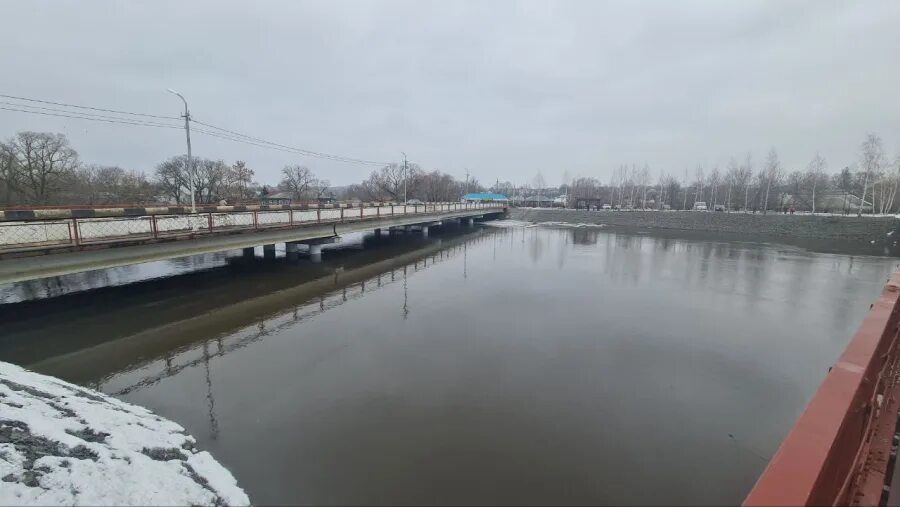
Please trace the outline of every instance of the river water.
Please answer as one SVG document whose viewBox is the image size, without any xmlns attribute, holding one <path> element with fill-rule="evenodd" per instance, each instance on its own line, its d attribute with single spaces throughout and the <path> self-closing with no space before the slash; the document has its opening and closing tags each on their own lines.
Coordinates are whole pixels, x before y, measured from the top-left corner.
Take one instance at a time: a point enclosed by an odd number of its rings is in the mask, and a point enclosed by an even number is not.
<svg viewBox="0 0 900 507">
<path fill-rule="evenodd" d="M 0 288 L 0 321 L 4 322 L 0 358 L 102 390 L 176 420 L 234 474 L 256 504 L 716 504 L 740 502 L 882 288 L 897 261 L 849 246 L 844 253 L 819 253 L 799 245 L 724 240 L 711 236 L 678 237 L 580 227 L 536 227 L 507 223 L 502 227 L 432 229 L 432 236 L 351 237 L 316 265 L 305 258 L 243 259 L 228 252 Z"/>
</svg>

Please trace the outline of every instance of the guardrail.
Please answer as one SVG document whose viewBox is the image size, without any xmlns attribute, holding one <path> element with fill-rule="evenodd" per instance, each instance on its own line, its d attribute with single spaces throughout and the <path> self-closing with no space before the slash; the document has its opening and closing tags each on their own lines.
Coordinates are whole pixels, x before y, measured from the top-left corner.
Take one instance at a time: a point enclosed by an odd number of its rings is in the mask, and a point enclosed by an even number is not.
<svg viewBox="0 0 900 507">
<path fill-rule="evenodd" d="M 337 223 L 393 216 L 441 213 L 475 210 L 495 210 L 505 208 L 505 204 L 489 202 L 477 203 L 461 203 L 392 204 L 354 207 L 329 207 L 298 209 L 240 211 L 213 211 L 194 214 L 153 214 L 119 217 L 89 217 L 57 219 L 40 219 L 0 222 L 0 253 L 13 253 L 64 247 L 76 247 L 195 237 L 203 235 L 285 228 L 324 223 Z"/>
<path fill-rule="evenodd" d="M 884 505 L 889 492 L 887 482 L 894 465 L 892 448 L 900 403 L 900 363 L 898 351 L 898 325 L 900 321 L 900 269 L 889 280 L 881 295 L 873 305 L 846 349 L 835 364 L 745 500 L 744 505 Z"/>
</svg>

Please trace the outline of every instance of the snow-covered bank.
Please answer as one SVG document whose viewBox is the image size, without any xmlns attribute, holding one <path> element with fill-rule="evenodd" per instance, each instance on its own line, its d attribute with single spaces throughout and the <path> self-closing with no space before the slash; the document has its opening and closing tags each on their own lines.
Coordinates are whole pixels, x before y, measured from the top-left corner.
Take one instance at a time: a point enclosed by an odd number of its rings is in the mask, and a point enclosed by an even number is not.
<svg viewBox="0 0 900 507">
<path fill-rule="evenodd" d="M 229 471 L 216 462 L 209 453 L 195 449 L 195 440 L 179 425 L 156 415 L 148 410 L 60 380 L 28 371 L 0 361 L 0 505 L 249 505 L 249 499 Z"/>
</svg>

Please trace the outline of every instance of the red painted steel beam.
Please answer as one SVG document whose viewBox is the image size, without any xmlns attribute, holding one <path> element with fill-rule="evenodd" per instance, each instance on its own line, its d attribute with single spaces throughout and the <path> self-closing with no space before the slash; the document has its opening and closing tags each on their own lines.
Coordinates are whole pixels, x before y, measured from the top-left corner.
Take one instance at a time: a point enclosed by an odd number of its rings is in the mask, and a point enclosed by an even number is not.
<svg viewBox="0 0 900 507">
<path fill-rule="evenodd" d="M 899 399 L 897 338 L 900 314 L 900 269 L 892 275 L 879 298 L 873 305 L 842 355 L 831 369 L 744 502 L 745 506 L 780 505 L 872 505 L 884 502 L 885 478 L 891 453 L 891 444 L 896 426 Z"/>
</svg>

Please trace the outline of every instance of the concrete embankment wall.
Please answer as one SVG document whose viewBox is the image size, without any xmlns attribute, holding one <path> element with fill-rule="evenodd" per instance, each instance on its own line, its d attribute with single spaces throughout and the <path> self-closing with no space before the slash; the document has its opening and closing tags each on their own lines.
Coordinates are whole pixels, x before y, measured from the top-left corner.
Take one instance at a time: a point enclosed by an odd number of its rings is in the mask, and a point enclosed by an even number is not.
<svg viewBox="0 0 900 507">
<path fill-rule="evenodd" d="M 900 219 L 892 217 L 872 217 L 809 215 L 763 214 L 679 211 L 662 212 L 656 211 L 595 211 L 564 209 L 511 208 L 508 216 L 512 219 L 533 222 L 553 222 L 603 224 L 610 227 L 698 231 L 760 236 L 780 236 L 798 238 L 856 240 L 883 242 L 899 240 Z"/>
</svg>

